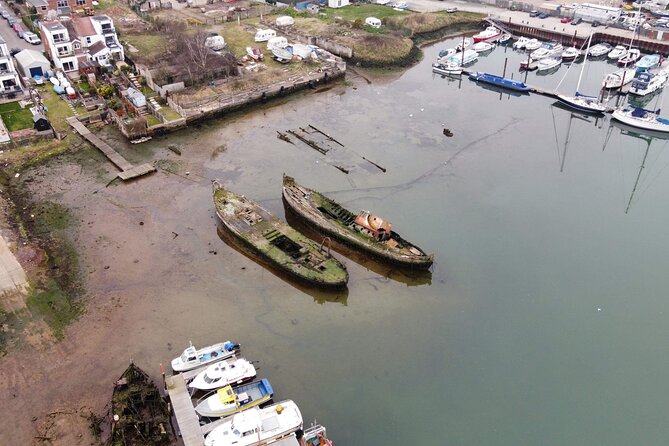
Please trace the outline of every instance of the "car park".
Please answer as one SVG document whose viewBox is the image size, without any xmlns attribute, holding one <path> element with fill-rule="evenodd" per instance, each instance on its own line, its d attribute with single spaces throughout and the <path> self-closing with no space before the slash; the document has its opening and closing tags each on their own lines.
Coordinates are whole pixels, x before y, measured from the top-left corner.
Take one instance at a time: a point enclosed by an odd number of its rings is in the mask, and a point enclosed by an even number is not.
<svg viewBox="0 0 669 446">
<path fill-rule="evenodd" d="M 576 17 L 578 18 L 574 18 L 571 22 L 571 25 L 577 25 L 581 23 L 582 22 L 582 18 L 580 17 Z"/>
<path fill-rule="evenodd" d="M 27 42 L 34 45 L 37 45 L 41 43 L 41 41 L 38 36 L 34 33 L 30 32 L 25 32 L 23 36 L 23 39 Z"/>
<path fill-rule="evenodd" d="M 559 21 L 564 24 L 568 23 L 572 20 L 570 18 L 566 17 L 563 18 Z"/>
</svg>

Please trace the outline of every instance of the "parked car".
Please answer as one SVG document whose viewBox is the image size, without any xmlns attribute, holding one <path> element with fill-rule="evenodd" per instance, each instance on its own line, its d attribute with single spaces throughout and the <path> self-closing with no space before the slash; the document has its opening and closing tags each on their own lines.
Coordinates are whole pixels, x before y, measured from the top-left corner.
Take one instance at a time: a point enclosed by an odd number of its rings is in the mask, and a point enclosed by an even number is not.
<svg viewBox="0 0 669 446">
<path fill-rule="evenodd" d="M 542 19 L 546 19 L 546 18 L 550 17 L 550 14 L 549 14 L 545 12 L 540 14 L 539 14 L 538 18 Z"/>
<path fill-rule="evenodd" d="M 563 18 L 559 21 L 564 24 L 568 23 L 572 20 L 570 18 L 566 17 Z"/>
<path fill-rule="evenodd" d="M 19 38 L 22 38 L 24 33 L 26 32 L 26 31 L 22 24 L 18 22 L 12 26 L 12 28 L 16 33 Z"/>
<path fill-rule="evenodd" d="M 593 27 L 597 27 L 601 26 L 601 23 L 597 21 L 593 21 L 591 25 Z"/>
<path fill-rule="evenodd" d="M 23 36 L 23 39 L 27 42 L 34 45 L 37 45 L 41 43 L 41 41 L 38 36 L 34 33 L 30 32 L 25 32 Z"/>
<path fill-rule="evenodd" d="M 540 15 L 541 13 L 540 11 L 536 10 L 531 10 L 529 14 L 530 17 L 536 17 Z"/>
<path fill-rule="evenodd" d="M 13 26 L 18 20 L 14 17 L 9 16 L 11 17 L 7 18 L 7 23 L 8 21 L 9 26 Z"/>
<path fill-rule="evenodd" d="M 581 23 L 582 22 L 582 18 L 580 17 L 576 17 L 571 21 L 571 25 L 577 25 Z"/>
<path fill-rule="evenodd" d="M 5 19 L 9 18 L 10 16 L 9 12 L 5 10 L 1 10 L 0 13 L 1 16 Z"/>
</svg>

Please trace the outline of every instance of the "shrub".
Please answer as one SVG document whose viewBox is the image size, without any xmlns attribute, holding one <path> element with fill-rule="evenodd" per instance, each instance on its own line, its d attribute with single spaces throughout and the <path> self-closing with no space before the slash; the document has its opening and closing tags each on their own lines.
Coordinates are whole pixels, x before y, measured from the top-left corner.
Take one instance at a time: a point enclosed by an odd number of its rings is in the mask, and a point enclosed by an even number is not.
<svg viewBox="0 0 669 446">
<path fill-rule="evenodd" d="M 105 99 L 109 99 L 113 96 L 114 92 L 113 87 L 110 85 L 101 85 L 97 90 L 98 94 L 101 96 Z"/>
</svg>

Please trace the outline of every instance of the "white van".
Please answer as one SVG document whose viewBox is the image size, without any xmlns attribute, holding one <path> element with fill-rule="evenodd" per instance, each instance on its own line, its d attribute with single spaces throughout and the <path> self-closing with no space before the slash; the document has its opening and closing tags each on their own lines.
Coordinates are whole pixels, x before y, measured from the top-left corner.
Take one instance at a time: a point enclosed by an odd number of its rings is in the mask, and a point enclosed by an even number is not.
<svg viewBox="0 0 669 446">
<path fill-rule="evenodd" d="M 282 27 L 283 26 L 290 26 L 294 24 L 294 20 L 293 17 L 289 16 L 278 16 L 276 20 L 276 26 Z"/>
<path fill-rule="evenodd" d="M 381 20 L 377 18 L 373 17 L 367 17 L 365 21 L 365 24 L 373 28 L 380 28 L 382 24 Z"/>
<path fill-rule="evenodd" d="M 271 38 L 276 37 L 276 31 L 275 31 L 271 29 L 258 29 L 255 36 L 255 42 L 262 42 L 267 41 Z"/>
<path fill-rule="evenodd" d="M 288 42 L 286 38 L 282 36 L 276 36 L 278 37 L 273 37 L 268 40 L 267 44 L 267 48 L 271 50 L 273 48 L 284 48 L 288 46 Z"/>
</svg>

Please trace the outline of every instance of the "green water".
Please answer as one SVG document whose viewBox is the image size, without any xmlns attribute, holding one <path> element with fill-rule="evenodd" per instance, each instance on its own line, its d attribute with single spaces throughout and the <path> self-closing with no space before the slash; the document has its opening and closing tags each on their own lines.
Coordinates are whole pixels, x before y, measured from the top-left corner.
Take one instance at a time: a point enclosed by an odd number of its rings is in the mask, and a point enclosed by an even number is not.
<svg viewBox="0 0 669 446">
<path fill-rule="evenodd" d="M 640 138 L 610 124 L 609 118 L 583 118 L 551 105 L 552 99 L 534 95 L 517 97 L 483 89 L 464 77 L 460 83 L 432 75 L 428 67 L 444 43 L 426 50 L 425 60 L 396 80 L 336 88 L 242 117 L 214 122 L 149 144 L 156 149 L 170 142 L 182 144 L 191 180 L 165 175 L 147 181 L 180 185 L 178 189 L 166 187 L 164 194 L 173 194 L 170 211 L 151 210 L 155 221 L 170 221 L 185 253 L 216 248 L 218 256 L 175 254 L 172 269 L 191 279 L 173 289 L 167 273 L 143 279 L 156 287 L 157 319 L 146 322 L 155 335 L 141 340 L 152 365 L 177 355 L 190 338 L 197 346 L 229 338 L 242 342 L 246 358 L 260 360 L 260 375 L 270 378 L 279 399 L 292 398 L 300 405 L 305 419 L 323 422 L 337 445 L 615 446 L 664 444 L 669 436 L 666 375 L 669 368 L 668 288 L 669 154 L 666 140 Z M 219 178 L 226 186 L 261 202 L 270 211 L 283 215 L 280 191 L 282 172 L 353 209 L 368 209 L 390 220 L 399 233 L 436 256 L 431 278 L 394 280 L 354 262 L 346 260 L 352 279 L 346 296 L 325 296 L 304 290 L 280 278 L 225 244 L 216 233 L 208 179 Z M 324 156 L 303 144 L 278 141 L 276 132 L 310 125 L 326 130 L 346 147 Z M 515 79 L 521 55 L 497 49 L 474 68 L 500 73 L 506 56 Z M 588 66 L 582 90 L 594 94 L 603 74 L 616 68 L 598 61 Z M 554 88 L 564 70 L 550 76 L 529 75 L 528 82 Z M 579 69 L 572 69 L 563 85 L 564 91 L 574 90 Z M 328 164 L 344 163 L 352 169 L 348 176 Z M 385 174 L 362 159 L 361 155 L 388 169 Z M 444 126 L 455 134 L 451 139 L 442 134 Z M 160 307 L 181 308 L 180 312 L 164 312 Z M 213 150 L 224 141 L 226 151 Z"/>
</svg>

